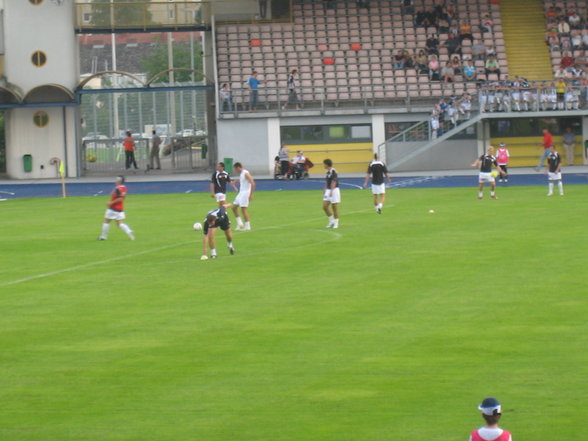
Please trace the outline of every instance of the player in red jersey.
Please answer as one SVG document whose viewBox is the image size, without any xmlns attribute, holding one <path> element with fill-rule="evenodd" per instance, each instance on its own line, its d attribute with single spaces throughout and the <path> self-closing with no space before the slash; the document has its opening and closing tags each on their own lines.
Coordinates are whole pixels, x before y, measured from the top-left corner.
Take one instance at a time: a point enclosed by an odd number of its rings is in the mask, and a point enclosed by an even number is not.
<svg viewBox="0 0 588 441">
<path fill-rule="evenodd" d="M 128 225 L 124 223 L 125 218 L 124 207 L 124 200 L 126 196 L 127 190 L 126 186 L 124 184 L 125 180 L 123 176 L 117 176 L 115 183 L 115 188 L 111 193 L 110 201 L 106 203 L 107 207 L 102 228 L 102 233 L 97 240 L 106 240 L 108 235 L 111 221 L 115 220 L 117 224 L 128 236 L 131 240 L 135 239 L 133 232 Z"/>
<path fill-rule="evenodd" d="M 496 398 L 486 398 L 478 407 L 487 425 L 473 431 L 470 436 L 470 441 L 512 441 L 511 433 L 497 426 L 501 416 L 501 406 Z"/>
</svg>

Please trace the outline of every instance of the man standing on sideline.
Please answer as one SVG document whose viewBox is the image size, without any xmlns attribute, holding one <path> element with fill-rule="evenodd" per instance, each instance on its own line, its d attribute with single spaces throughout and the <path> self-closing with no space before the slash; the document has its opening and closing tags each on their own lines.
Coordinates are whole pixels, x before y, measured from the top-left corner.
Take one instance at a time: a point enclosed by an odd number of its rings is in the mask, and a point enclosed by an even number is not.
<svg viewBox="0 0 588 441">
<path fill-rule="evenodd" d="M 486 398 L 478 407 L 486 424 L 482 427 L 473 431 L 470 436 L 469 441 L 512 441 L 512 436 L 508 431 L 501 429 L 498 425 L 501 415 L 501 405 L 496 398 Z"/>
<path fill-rule="evenodd" d="M 497 152 L 497 164 L 501 167 L 505 174 L 500 176 L 499 182 L 508 182 L 508 164 L 510 155 L 505 143 L 500 143 Z"/>
<path fill-rule="evenodd" d="M 279 151 L 278 158 L 280 162 L 280 171 L 281 175 L 285 178 L 287 175 L 289 167 L 289 153 L 287 147 L 285 143 L 282 143 Z"/>
<path fill-rule="evenodd" d="M 224 83 L 219 91 L 221 102 L 221 112 L 226 112 L 224 111 L 232 112 L 233 110 L 232 94 L 227 83 Z"/>
<path fill-rule="evenodd" d="M 474 167 L 480 166 L 478 199 L 481 200 L 483 196 L 484 183 L 490 183 L 491 187 L 490 194 L 491 198 L 498 199 L 495 193 L 495 186 L 496 188 L 495 178 L 491 175 L 493 165 L 497 167 L 501 175 L 505 175 L 502 169 L 498 164 L 494 155 L 494 147 L 489 146 L 487 153 L 479 157 L 471 166 Z"/>
<path fill-rule="evenodd" d="M 152 143 L 150 154 L 150 169 L 154 169 L 155 162 L 157 165 L 156 169 L 159 170 L 161 169 L 160 157 L 159 156 L 160 146 L 162 142 L 161 138 L 157 135 L 156 130 L 152 130 L 152 136 L 151 145 Z"/>
<path fill-rule="evenodd" d="M 289 104 L 296 105 L 297 110 L 301 109 L 298 99 L 296 88 L 296 84 L 295 77 L 297 74 L 297 70 L 293 69 L 290 74 L 288 78 L 288 101 L 282 106 L 283 110 L 287 109 Z"/>
<path fill-rule="evenodd" d="M 98 239 L 99 240 L 106 240 L 108 236 L 111 221 L 115 220 L 119 228 L 124 231 L 131 240 L 135 239 L 133 232 L 128 225 L 124 223 L 125 218 L 124 207 L 124 201 L 126 196 L 127 190 L 126 186 L 124 184 L 125 180 L 123 176 L 116 177 L 115 188 L 111 193 L 109 202 L 106 203 L 107 207 L 102 226 L 102 232 Z"/>
<path fill-rule="evenodd" d="M 567 127 L 563 135 L 563 146 L 566 150 L 567 164 L 572 166 L 574 163 L 575 151 L 574 153 L 576 140 L 575 139 L 575 135 L 573 132 L 571 127 Z"/>
<path fill-rule="evenodd" d="M 217 227 L 220 227 L 224 232 L 226 237 L 228 250 L 232 256 L 235 252 L 232 240 L 232 233 L 230 227 L 230 222 L 226 210 L 230 205 L 225 203 L 218 208 L 210 211 L 207 215 L 203 224 L 203 247 L 201 260 L 208 260 L 208 247 L 210 247 L 211 259 L 215 259 L 217 256 L 215 238 Z"/>
<path fill-rule="evenodd" d="M 548 177 L 549 184 L 548 185 L 548 192 L 547 196 L 551 196 L 553 193 L 554 183 L 557 182 L 558 187 L 560 196 L 564 195 L 562 179 L 561 174 L 561 158 L 559 154 L 556 150 L 556 147 L 552 145 L 547 159 L 548 161 L 548 170 L 546 170 Z"/>
<path fill-rule="evenodd" d="M 333 167 L 332 159 L 325 159 L 323 163 L 326 170 L 326 182 L 323 197 L 323 208 L 329 220 L 327 228 L 333 228 L 337 229 L 339 226 L 339 213 L 338 206 L 341 201 L 341 198 L 338 180 L 338 176 L 336 171 Z M 332 206 L 332 212 L 330 211 Z"/>
<path fill-rule="evenodd" d="M 258 104 L 259 96 L 259 86 L 262 81 L 257 79 L 258 75 L 257 71 L 254 71 L 247 81 L 248 87 L 250 91 L 250 110 L 255 111 Z"/>
<path fill-rule="evenodd" d="M 255 182 L 249 172 L 245 170 L 240 162 L 236 162 L 234 165 L 234 169 L 239 175 L 239 192 L 236 197 L 232 206 L 233 212 L 236 218 L 237 224 L 236 231 L 251 231 L 249 212 L 248 214 L 248 207 L 251 200 L 252 200 L 255 189 Z M 245 221 L 245 223 L 239 215 L 239 207 L 241 207 L 242 216 Z"/>
<path fill-rule="evenodd" d="M 135 169 L 138 169 L 134 154 L 135 148 L 135 143 L 133 140 L 131 132 L 127 131 L 123 142 L 125 154 L 125 167 L 127 170 L 133 165 Z"/>
<path fill-rule="evenodd" d="M 374 204 L 376 213 L 381 215 L 385 199 L 386 187 L 385 180 L 389 185 L 390 179 L 386 166 L 382 161 L 378 160 L 377 154 L 374 154 L 374 160 L 369 164 L 363 187 L 367 188 L 368 181 L 371 175 L 372 181 L 371 189 L 372 191 Z"/>
<path fill-rule="evenodd" d="M 544 150 L 543 153 L 535 170 L 538 171 L 543 167 L 544 162 L 547 158 L 550 152 L 550 148 L 553 144 L 553 139 L 552 135 L 547 128 L 543 128 L 543 144 L 539 143 L 538 146 L 543 146 Z"/>
<path fill-rule="evenodd" d="M 210 185 L 210 189 L 211 197 L 216 198 L 216 200 L 219 204 L 219 207 L 221 207 L 225 204 L 226 198 L 226 191 L 227 183 L 230 183 L 231 187 L 237 192 L 237 188 L 231 180 L 229 174 L 225 170 L 225 166 L 223 162 L 219 162 L 216 166 L 216 170 L 212 175 Z"/>
</svg>

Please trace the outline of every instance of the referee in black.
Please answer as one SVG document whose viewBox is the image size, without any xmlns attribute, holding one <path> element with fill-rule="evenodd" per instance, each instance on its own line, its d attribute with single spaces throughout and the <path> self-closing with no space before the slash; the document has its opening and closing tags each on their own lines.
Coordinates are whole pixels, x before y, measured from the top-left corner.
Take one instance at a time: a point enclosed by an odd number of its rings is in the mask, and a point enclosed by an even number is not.
<svg viewBox="0 0 588 441">
<path fill-rule="evenodd" d="M 383 206 L 385 202 L 386 192 L 386 181 L 389 185 L 390 181 L 386 165 L 378 159 L 378 155 L 374 153 L 374 160 L 371 161 L 368 167 L 363 187 L 367 188 L 368 182 L 371 176 L 372 182 L 371 188 L 372 192 L 375 210 L 377 214 L 381 214 Z"/>
</svg>

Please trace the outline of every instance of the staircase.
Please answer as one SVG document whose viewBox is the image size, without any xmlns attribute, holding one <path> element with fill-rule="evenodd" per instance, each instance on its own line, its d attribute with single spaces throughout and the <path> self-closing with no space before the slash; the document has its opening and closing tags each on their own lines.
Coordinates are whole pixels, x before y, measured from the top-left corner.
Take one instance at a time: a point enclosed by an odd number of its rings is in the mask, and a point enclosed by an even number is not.
<svg viewBox="0 0 588 441">
<path fill-rule="evenodd" d="M 553 77 L 549 49 L 545 42 L 545 20 L 543 0 L 501 0 L 501 15 L 510 77 L 518 75 L 532 80 L 550 79 Z"/>
</svg>

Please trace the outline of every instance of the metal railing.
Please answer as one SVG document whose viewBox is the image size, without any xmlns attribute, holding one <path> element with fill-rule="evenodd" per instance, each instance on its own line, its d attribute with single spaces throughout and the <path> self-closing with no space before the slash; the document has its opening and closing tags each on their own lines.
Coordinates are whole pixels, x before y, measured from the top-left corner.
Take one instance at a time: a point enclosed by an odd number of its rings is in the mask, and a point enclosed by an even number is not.
<svg viewBox="0 0 588 441">
<path fill-rule="evenodd" d="M 557 93 L 557 87 L 546 86 L 526 88 L 512 88 L 490 85 L 481 87 L 478 93 L 478 104 L 481 113 L 494 112 L 531 112 L 561 110 L 577 110 L 586 109 L 588 86 L 582 85 L 575 85 L 569 84 L 565 87 L 565 91 L 562 95 Z"/>
<path fill-rule="evenodd" d="M 209 166 L 207 137 L 193 137 L 162 137 L 162 143 L 160 147 L 159 154 L 162 170 L 191 170 L 197 168 L 205 168 Z M 125 171 L 125 155 L 123 143 L 123 139 L 102 138 L 84 139 L 81 144 L 82 174 L 122 172 Z M 145 171 L 155 166 L 150 161 L 151 138 L 133 138 L 135 145 L 135 158 L 138 168 Z"/>
<path fill-rule="evenodd" d="M 78 32 L 129 30 L 135 29 L 140 30 L 176 29 L 200 27 L 206 27 L 210 26 L 211 6 L 209 1 L 196 2 L 192 1 L 182 1 L 168 2 L 158 1 L 120 2 L 101 2 L 75 3 L 76 27 Z"/>
<path fill-rule="evenodd" d="M 438 96 L 426 96 L 421 94 L 415 89 L 405 89 L 392 86 L 377 85 L 335 86 L 297 87 L 296 92 L 296 100 L 289 99 L 289 92 L 286 88 L 262 87 L 258 90 L 258 100 L 257 105 L 253 106 L 251 90 L 244 88 L 232 89 L 230 103 L 219 98 L 219 117 L 232 114 L 236 116 L 242 113 L 248 113 L 258 111 L 297 111 L 299 106 L 301 110 L 318 110 L 323 111 L 340 108 L 358 108 L 366 112 L 373 107 L 388 107 L 393 106 L 404 107 L 411 111 L 413 106 L 431 104 L 443 97 L 447 97 L 457 93 L 460 89 L 448 83 Z M 283 109 L 286 104 L 288 109 Z M 423 112 L 422 108 L 417 110 Z"/>
<path fill-rule="evenodd" d="M 442 98 L 458 96 L 471 89 L 471 83 L 431 83 L 431 87 L 437 87 L 426 93 L 419 91 L 418 84 L 393 85 L 318 86 L 310 87 L 297 87 L 296 92 L 296 99 L 289 103 L 289 94 L 287 88 L 261 87 L 258 91 L 258 102 L 253 111 L 250 89 L 244 88 L 236 88 L 232 90 L 230 103 L 219 98 L 219 117 L 235 116 L 262 111 L 278 112 L 304 110 L 317 110 L 323 112 L 328 110 L 348 108 L 367 112 L 376 107 L 396 107 L 407 112 L 418 112 L 429 111 L 427 106 L 432 105 Z M 515 104 L 516 91 L 512 89 L 489 87 L 482 87 L 478 96 L 483 96 L 487 93 L 494 98 L 499 97 L 502 103 L 499 107 L 496 101 L 493 108 L 489 108 L 488 103 L 478 102 L 480 109 L 486 112 L 519 112 L 518 108 Z M 521 97 L 528 95 L 541 97 L 549 88 L 520 89 L 521 102 L 520 111 L 558 110 L 550 105 L 542 109 L 541 100 L 531 100 L 526 108 Z M 577 109 L 586 109 L 588 86 L 567 86 L 578 98 Z M 575 110 L 573 104 L 559 110 Z"/>
</svg>

